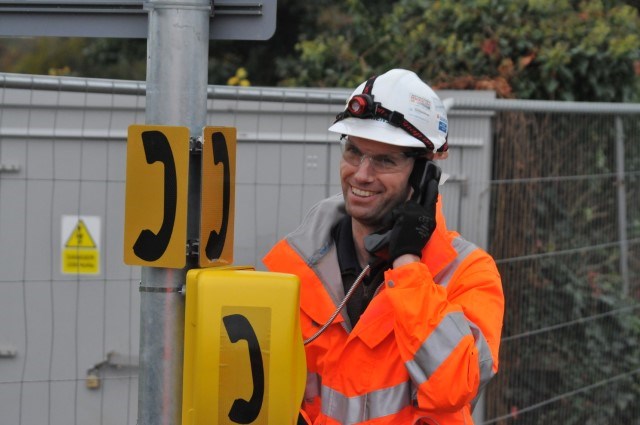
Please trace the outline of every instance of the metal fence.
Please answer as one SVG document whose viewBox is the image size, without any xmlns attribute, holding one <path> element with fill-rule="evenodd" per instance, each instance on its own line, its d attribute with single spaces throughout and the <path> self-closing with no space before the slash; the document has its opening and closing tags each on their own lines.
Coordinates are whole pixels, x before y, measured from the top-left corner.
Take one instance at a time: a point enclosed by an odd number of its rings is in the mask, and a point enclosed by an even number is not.
<svg viewBox="0 0 640 425">
<path fill-rule="evenodd" d="M 501 352 L 501 370 L 488 389 L 478 423 L 523 424 L 635 424 L 640 419 L 640 282 L 639 277 L 640 201 L 640 105 L 499 101 L 487 92 L 441 92 L 441 96 L 455 99 L 451 114 L 451 157 L 441 165 L 450 178 L 443 188 L 448 225 L 490 251 L 500 265 L 506 297 L 506 313 Z M 144 83 L 0 74 L 0 330 L 0 425 L 53 424 L 135 424 L 137 412 L 137 361 L 139 334 L 139 268 L 124 266 L 122 259 L 127 126 L 144 122 Z M 337 144 L 326 128 L 349 92 L 344 90 L 209 87 L 209 124 L 235 126 L 238 130 L 236 196 L 235 263 L 260 265 L 260 259 L 274 242 L 296 226 L 307 209 L 318 200 L 339 190 Z M 98 273 L 86 275 L 69 274 L 60 266 L 72 224 L 83 218 L 98 249 Z"/>
<path fill-rule="evenodd" d="M 640 265 L 638 257 L 640 229 L 639 186 L 640 156 L 640 134 L 637 105 L 515 103 L 507 107 L 506 101 L 496 116 L 492 179 L 491 240 L 489 248 L 497 260 L 505 283 L 506 301 L 506 318 L 501 350 L 502 372 L 489 390 L 487 423 L 640 424 L 640 303 Z"/>
</svg>

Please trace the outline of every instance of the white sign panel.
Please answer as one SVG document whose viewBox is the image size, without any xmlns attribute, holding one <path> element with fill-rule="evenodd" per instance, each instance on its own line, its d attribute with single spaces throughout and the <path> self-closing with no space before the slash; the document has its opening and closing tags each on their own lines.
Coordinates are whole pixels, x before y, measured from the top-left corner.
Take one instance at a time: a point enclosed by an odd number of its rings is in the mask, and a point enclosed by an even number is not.
<svg viewBox="0 0 640 425">
<path fill-rule="evenodd" d="M 64 1 L 44 0 L 0 0 L 0 36 L 110 37 L 115 38 L 148 38 L 148 10 L 158 4 L 160 8 L 166 6 L 160 1 L 138 0 L 68 0 Z M 267 40 L 273 36 L 276 26 L 277 0 L 215 0 L 212 4 L 209 38 L 218 40 Z"/>
</svg>

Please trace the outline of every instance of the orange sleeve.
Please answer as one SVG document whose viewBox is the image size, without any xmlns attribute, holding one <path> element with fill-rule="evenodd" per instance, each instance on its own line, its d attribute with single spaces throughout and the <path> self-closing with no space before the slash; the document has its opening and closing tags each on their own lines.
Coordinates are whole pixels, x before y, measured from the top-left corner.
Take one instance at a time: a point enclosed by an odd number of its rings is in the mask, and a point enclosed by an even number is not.
<svg viewBox="0 0 640 425">
<path fill-rule="evenodd" d="M 470 403 L 477 394 L 479 390 L 497 371 L 497 361 L 504 303 L 500 278 L 493 260 L 480 249 L 473 253 L 459 266 L 446 288 L 435 283 L 427 266 L 422 263 L 412 263 L 385 272 L 385 291 L 394 308 L 395 316 L 394 329 L 399 350 L 417 391 L 417 401 L 420 408 L 428 410 L 455 411 Z"/>
</svg>

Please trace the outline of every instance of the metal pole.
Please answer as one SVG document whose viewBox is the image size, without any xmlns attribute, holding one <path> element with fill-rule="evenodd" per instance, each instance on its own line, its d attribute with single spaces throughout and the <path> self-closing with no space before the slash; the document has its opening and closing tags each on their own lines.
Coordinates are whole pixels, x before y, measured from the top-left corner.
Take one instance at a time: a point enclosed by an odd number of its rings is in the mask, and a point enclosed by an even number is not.
<svg viewBox="0 0 640 425">
<path fill-rule="evenodd" d="M 145 7 L 148 11 L 149 25 L 147 51 L 146 119 L 148 124 L 187 126 L 190 130 L 191 137 L 199 137 L 206 122 L 207 82 L 209 36 L 210 0 L 145 0 Z M 143 267 L 140 296 L 141 314 L 140 339 L 140 361 L 138 403 L 138 425 L 177 425 L 181 423 L 184 319 L 184 297 L 181 291 L 185 283 L 187 270 L 194 267 L 195 263 L 189 257 L 184 270 Z M 187 239 L 197 240 L 199 231 L 200 160 L 192 153 L 189 168 L 188 210 Z"/>
<path fill-rule="evenodd" d="M 627 212 L 626 195 L 624 154 L 624 133 L 621 116 L 616 116 L 615 120 L 616 140 L 615 138 L 616 148 L 616 168 L 618 216 L 618 232 L 620 244 L 620 268 L 622 280 L 622 292 L 624 296 L 628 295 L 629 291 L 628 243 L 627 230 Z"/>
</svg>

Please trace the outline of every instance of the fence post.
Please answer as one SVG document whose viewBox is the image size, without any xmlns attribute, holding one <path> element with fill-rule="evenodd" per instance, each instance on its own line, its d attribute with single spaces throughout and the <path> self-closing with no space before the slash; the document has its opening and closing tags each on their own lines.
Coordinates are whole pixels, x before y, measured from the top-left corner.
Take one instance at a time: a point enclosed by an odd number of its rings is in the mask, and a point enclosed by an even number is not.
<svg viewBox="0 0 640 425">
<path fill-rule="evenodd" d="M 189 128 L 191 138 L 200 136 L 206 123 L 207 109 L 207 73 L 211 0 L 145 0 L 145 7 L 148 11 L 146 110 L 146 124 L 185 126 Z M 187 266 L 183 270 L 143 267 L 140 297 L 140 362 L 138 398 L 138 425 L 177 425 L 181 423 L 184 320 L 184 297 L 180 290 L 184 286 L 187 270 L 196 266 L 187 260 Z M 190 157 L 188 199 L 187 240 L 198 240 L 199 227 L 200 165 L 193 153 Z"/>
<path fill-rule="evenodd" d="M 627 210 L 626 197 L 625 168 L 624 133 L 621 115 L 616 115 L 615 120 L 615 126 L 616 136 L 615 140 L 616 158 L 616 176 L 617 198 L 618 226 L 618 235 L 620 243 L 620 268 L 622 280 L 622 293 L 626 296 L 629 292 L 628 246 L 627 227 Z"/>
</svg>

